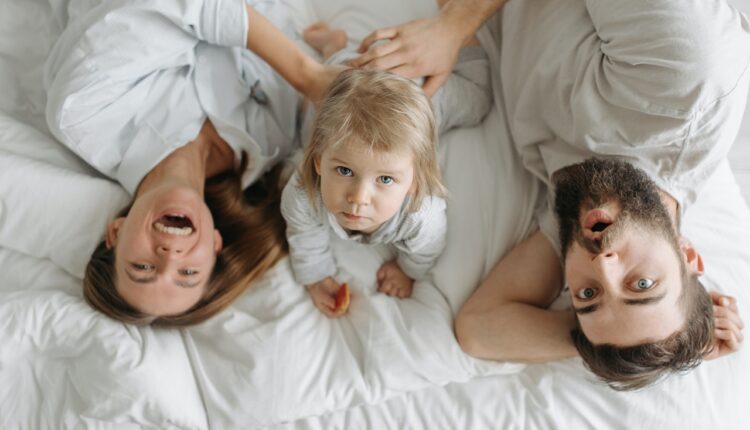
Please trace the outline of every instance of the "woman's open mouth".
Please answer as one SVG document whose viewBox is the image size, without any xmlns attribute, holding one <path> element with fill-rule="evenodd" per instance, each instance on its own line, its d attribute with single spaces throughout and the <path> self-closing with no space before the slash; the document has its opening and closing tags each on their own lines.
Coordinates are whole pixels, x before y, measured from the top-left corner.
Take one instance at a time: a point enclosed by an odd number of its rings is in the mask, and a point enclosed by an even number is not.
<svg viewBox="0 0 750 430">
<path fill-rule="evenodd" d="M 179 236 L 187 236 L 193 233 L 195 229 L 192 221 L 188 215 L 181 213 L 171 212 L 163 215 L 156 220 L 153 225 L 154 229 L 162 233 Z"/>
</svg>

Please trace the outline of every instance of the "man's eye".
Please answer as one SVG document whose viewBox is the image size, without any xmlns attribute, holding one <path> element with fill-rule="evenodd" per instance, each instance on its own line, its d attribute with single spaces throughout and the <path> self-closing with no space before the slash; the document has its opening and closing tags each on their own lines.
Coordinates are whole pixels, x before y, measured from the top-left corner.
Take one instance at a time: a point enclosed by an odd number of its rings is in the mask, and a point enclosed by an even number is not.
<svg viewBox="0 0 750 430">
<path fill-rule="evenodd" d="M 140 271 L 149 271 L 153 269 L 153 266 L 149 264 L 141 263 L 132 263 L 132 267 L 137 270 Z"/>
<path fill-rule="evenodd" d="M 596 295 L 596 289 L 589 287 L 585 287 L 587 288 L 583 288 L 577 292 L 577 298 L 581 299 L 582 300 L 588 300 L 594 298 Z"/>
<path fill-rule="evenodd" d="M 389 185 L 393 183 L 394 181 L 393 177 L 387 176 L 380 176 L 378 179 L 381 183 L 385 185 Z"/>
<path fill-rule="evenodd" d="M 636 288 L 640 290 L 646 290 L 650 289 L 654 286 L 655 282 L 655 281 L 652 280 L 647 278 L 640 278 L 636 283 Z"/>
<path fill-rule="evenodd" d="M 351 169 L 342 166 L 338 166 L 337 168 L 336 166 L 336 170 L 340 175 L 345 176 L 350 176 L 353 174 L 352 173 Z"/>
</svg>

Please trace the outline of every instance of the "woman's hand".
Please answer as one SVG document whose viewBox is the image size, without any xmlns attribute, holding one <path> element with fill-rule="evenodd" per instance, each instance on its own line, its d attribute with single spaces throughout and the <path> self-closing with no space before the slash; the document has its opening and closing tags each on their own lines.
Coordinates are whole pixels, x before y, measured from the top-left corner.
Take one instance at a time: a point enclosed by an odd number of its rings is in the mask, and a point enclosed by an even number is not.
<svg viewBox="0 0 750 430">
<path fill-rule="evenodd" d="M 315 306 L 325 315 L 331 318 L 335 318 L 341 316 L 343 314 L 336 314 L 335 311 L 336 304 L 335 299 L 336 292 L 339 290 L 340 286 L 332 277 L 327 277 L 322 280 L 305 286 Z"/>
<path fill-rule="evenodd" d="M 735 298 L 713 291 L 709 293 L 714 304 L 714 317 L 715 325 L 714 338 L 711 351 L 704 359 L 711 360 L 724 356 L 738 350 L 743 340 L 742 329 L 744 328 L 744 324 L 739 316 Z"/>
<path fill-rule="evenodd" d="M 391 261 L 382 265 L 377 273 L 378 287 L 378 291 L 388 295 L 400 298 L 407 298 L 411 296 L 414 281 L 404 273 L 395 261 Z"/>
<path fill-rule="evenodd" d="M 331 84 L 340 73 L 348 68 L 346 66 L 338 65 L 324 65 L 317 63 L 317 65 L 310 68 L 307 74 L 306 84 L 300 90 L 307 99 L 317 105 L 321 102 Z"/>
</svg>

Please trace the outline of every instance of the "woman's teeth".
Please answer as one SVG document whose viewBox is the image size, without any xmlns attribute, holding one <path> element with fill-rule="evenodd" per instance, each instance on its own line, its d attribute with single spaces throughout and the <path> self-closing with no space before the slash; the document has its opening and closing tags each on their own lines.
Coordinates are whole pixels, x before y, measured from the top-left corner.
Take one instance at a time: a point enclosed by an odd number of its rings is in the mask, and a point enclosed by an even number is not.
<svg viewBox="0 0 750 430">
<path fill-rule="evenodd" d="M 155 222 L 155 228 L 160 232 L 172 235 L 185 236 L 192 234 L 193 228 L 191 227 L 174 227 L 166 226 L 159 222 Z"/>
</svg>

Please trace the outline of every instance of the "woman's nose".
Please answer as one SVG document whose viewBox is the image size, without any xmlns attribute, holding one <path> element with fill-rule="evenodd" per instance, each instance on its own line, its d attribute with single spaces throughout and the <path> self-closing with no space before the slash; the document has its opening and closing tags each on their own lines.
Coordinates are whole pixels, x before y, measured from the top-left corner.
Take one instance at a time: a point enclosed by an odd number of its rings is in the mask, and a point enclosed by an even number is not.
<svg viewBox="0 0 750 430">
<path fill-rule="evenodd" d="M 157 254 L 170 256 L 169 255 L 181 254 L 182 252 L 182 248 L 178 246 L 171 245 L 165 244 L 160 244 L 158 245 L 157 246 Z"/>
</svg>

